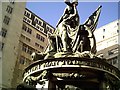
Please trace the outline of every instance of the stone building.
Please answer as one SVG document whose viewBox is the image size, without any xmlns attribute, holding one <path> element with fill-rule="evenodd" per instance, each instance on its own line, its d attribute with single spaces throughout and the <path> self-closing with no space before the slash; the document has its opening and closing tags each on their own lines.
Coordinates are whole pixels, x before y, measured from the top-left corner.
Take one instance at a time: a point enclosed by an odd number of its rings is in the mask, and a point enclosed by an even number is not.
<svg viewBox="0 0 120 90">
<path fill-rule="evenodd" d="M 119 61 L 120 57 L 120 51 L 119 53 L 120 49 L 120 39 L 119 41 L 120 37 L 120 31 L 119 24 L 119 20 L 116 20 L 112 22 L 99 28 L 94 32 L 97 43 L 97 49 L 98 53 L 97 51 L 97 56 L 104 58 L 106 58 L 109 63 L 120 69 L 120 59 Z"/>
<path fill-rule="evenodd" d="M 40 52 L 44 51 L 48 44 L 47 37 L 47 35 L 51 34 L 54 32 L 54 28 L 42 19 L 36 15 L 26 8 L 26 2 L 17 2 L 11 0 L 7 2 L 2 2 L 2 22 L 0 34 L 0 39 L 1 37 L 0 44 L 0 55 L 1 53 L 0 60 L 0 68 L 1 66 L 0 72 L 2 72 L 0 75 L 1 78 L 0 83 L 0 88 L 15 88 L 22 80 L 22 75 L 23 69 L 29 65 L 32 61 L 31 56 L 30 56 L 32 52 Z"/>
<path fill-rule="evenodd" d="M 1 72 L 2 78 L 2 82 L 0 83 L 0 87 L 5 88 L 9 88 L 11 87 L 11 83 L 13 78 L 13 74 L 15 66 L 16 61 L 18 57 L 19 45 L 19 38 L 21 35 L 21 30 L 23 21 L 22 20 L 24 16 L 24 14 L 26 3 L 24 2 L 19 2 L 21 3 L 15 2 L 11 0 L 11 1 L 6 2 L 2 2 L 2 19 L 1 21 L 2 25 L 0 33 L 0 39 L 1 37 L 0 46 L 0 52 L 2 53 L 0 62 L 2 66 L 1 65 L 2 69 L 1 70 L 2 74 Z"/>
</svg>

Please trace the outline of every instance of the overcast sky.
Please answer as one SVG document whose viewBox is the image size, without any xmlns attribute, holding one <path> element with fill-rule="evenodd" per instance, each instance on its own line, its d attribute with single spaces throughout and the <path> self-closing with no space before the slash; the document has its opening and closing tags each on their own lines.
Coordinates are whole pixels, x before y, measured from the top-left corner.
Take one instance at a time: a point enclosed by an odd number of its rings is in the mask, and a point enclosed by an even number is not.
<svg viewBox="0 0 120 90">
<path fill-rule="evenodd" d="M 104 2 L 98 1 L 100 2 L 90 2 L 91 1 L 89 0 L 89 2 L 80 2 L 79 3 L 77 7 L 79 13 L 80 19 L 80 23 L 83 24 L 90 15 L 97 9 L 99 5 L 102 5 L 101 13 L 98 24 L 97 28 L 98 28 L 113 21 L 118 19 L 118 2 L 109 2 L 111 1 Z M 26 8 L 28 8 L 30 10 L 38 16 L 47 22 L 54 27 L 55 27 L 59 19 L 63 13 L 64 10 L 66 6 L 67 5 L 63 2 L 57 2 L 53 1 L 55 2 L 27 2 Z"/>
</svg>

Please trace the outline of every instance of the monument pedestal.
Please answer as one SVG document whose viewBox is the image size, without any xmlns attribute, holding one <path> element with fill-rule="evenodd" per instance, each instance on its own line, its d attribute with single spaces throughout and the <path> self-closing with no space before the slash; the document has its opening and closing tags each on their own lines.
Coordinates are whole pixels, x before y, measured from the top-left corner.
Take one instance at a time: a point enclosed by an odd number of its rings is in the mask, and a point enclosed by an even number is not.
<svg viewBox="0 0 120 90">
<path fill-rule="evenodd" d="M 120 71 L 115 67 L 109 64 L 104 60 L 99 58 L 82 58 L 72 57 L 69 57 L 65 58 L 58 58 L 42 60 L 39 60 L 35 62 L 26 68 L 24 72 L 24 77 L 23 82 L 28 84 L 29 85 L 37 86 L 38 84 L 39 88 L 48 88 L 48 90 L 64 90 L 68 88 L 71 90 L 109 90 L 117 90 L 116 85 L 118 84 L 116 83 L 120 81 Z M 34 81 L 36 83 L 31 83 Z M 47 86 L 47 87 L 44 86 L 48 85 Z"/>
</svg>

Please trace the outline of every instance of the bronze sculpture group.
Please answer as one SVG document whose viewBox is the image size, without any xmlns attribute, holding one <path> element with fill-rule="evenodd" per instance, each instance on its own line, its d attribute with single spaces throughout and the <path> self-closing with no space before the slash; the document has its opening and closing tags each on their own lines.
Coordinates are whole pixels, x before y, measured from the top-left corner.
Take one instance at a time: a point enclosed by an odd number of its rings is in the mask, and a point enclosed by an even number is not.
<svg viewBox="0 0 120 90">
<path fill-rule="evenodd" d="M 95 37 L 93 33 L 96 28 L 100 14 L 101 10 L 101 6 L 86 20 L 84 24 L 80 24 L 80 20 L 77 9 L 78 2 L 77 0 L 73 0 L 71 3 L 69 0 L 65 0 L 65 2 L 67 5 L 62 16 L 58 22 L 56 26 L 56 29 L 54 33 L 50 36 L 49 35 L 48 42 L 49 40 L 49 45 L 45 51 L 41 53 L 33 53 L 32 56 L 33 60 L 45 59 L 52 58 L 69 57 L 93 57 L 95 55 L 96 51 L 96 42 Z"/>
<path fill-rule="evenodd" d="M 88 89 L 97 90 L 118 90 L 119 86 L 120 78 L 120 73 L 118 69 L 111 65 L 106 62 L 105 59 L 98 58 L 95 56 L 96 52 L 96 42 L 94 34 L 94 31 L 96 28 L 100 14 L 101 8 L 101 6 L 86 20 L 84 24 L 80 24 L 78 11 L 77 10 L 78 1 L 74 0 L 71 2 L 68 0 L 64 0 L 67 5 L 62 16 L 58 22 L 57 26 L 56 24 L 56 29 L 52 36 L 51 34 L 48 39 L 49 43 L 49 45 L 45 51 L 41 53 L 33 53 L 32 55 L 34 62 L 25 69 L 23 74 L 24 76 L 23 81 L 24 82 L 17 86 L 17 90 L 29 89 L 33 90 L 37 90 L 38 87 L 41 90 L 47 89 L 48 87 L 48 90 L 90 90 Z"/>
</svg>

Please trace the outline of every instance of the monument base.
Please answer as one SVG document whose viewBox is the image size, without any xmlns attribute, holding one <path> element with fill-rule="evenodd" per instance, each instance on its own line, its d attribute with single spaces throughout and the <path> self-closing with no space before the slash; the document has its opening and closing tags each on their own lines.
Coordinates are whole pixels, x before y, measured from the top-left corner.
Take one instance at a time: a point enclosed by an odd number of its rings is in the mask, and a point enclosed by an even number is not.
<svg viewBox="0 0 120 90">
<path fill-rule="evenodd" d="M 66 58 L 58 58 L 42 60 L 37 61 L 32 64 L 25 69 L 23 82 L 27 84 L 27 85 L 31 85 L 35 87 L 36 88 L 48 88 L 48 90 L 67 90 L 65 89 L 72 90 L 110 90 L 118 90 L 117 86 L 118 86 L 117 84 L 120 80 L 120 72 L 118 69 L 111 65 L 106 62 L 105 59 L 95 58 L 82 58 L 72 57 L 68 57 Z"/>
</svg>

